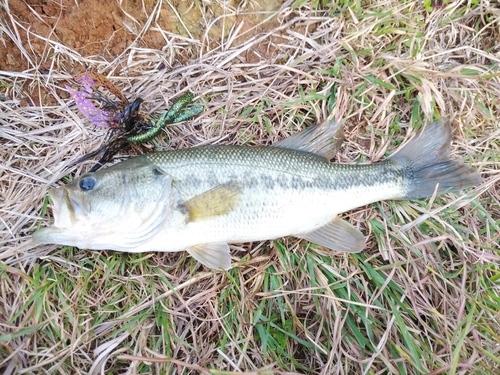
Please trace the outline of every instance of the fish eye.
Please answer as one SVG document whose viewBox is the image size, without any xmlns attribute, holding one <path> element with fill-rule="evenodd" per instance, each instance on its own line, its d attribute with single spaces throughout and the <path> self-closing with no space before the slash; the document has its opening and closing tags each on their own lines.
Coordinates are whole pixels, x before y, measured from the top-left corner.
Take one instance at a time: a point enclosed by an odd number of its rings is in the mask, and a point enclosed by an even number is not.
<svg viewBox="0 0 500 375">
<path fill-rule="evenodd" d="M 79 188 L 84 191 L 87 191 L 93 189 L 96 183 L 96 179 L 95 178 L 90 176 L 86 176 L 81 179 L 79 183 Z"/>
</svg>

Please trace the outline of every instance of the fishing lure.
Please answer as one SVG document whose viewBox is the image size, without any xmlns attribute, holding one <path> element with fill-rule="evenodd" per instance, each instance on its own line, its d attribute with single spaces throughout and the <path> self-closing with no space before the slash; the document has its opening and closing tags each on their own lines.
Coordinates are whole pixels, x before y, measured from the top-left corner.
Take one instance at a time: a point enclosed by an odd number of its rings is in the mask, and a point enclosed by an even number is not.
<svg viewBox="0 0 500 375">
<path fill-rule="evenodd" d="M 73 76 L 79 87 L 66 86 L 80 111 L 97 126 L 110 129 L 110 134 L 104 146 L 93 152 L 77 160 L 77 164 L 101 154 L 102 155 L 97 164 L 91 168 L 91 172 L 98 170 L 102 165 L 111 160 L 115 154 L 125 149 L 131 144 L 141 144 L 151 141 L 164 129 L 166 125 L 181 122 L 197 116 L 205 107 L 201 105 L 193 105 L 188 107 L 193 98 L 193 94 L 188 93 L 180 97 L 165 114 L 156 119 L 148 115 L 139 113 L 139 108 L 144 99 L 138 97 L 131 104 L 115 85 L 103 75 L 91 72 L 87 72 Z M 94 104 L 98 103 L 99 107 Z"/>
<path fill-rule="evenodd" d="M 81 73 L 76 75 L 72 78 L 78 83 L 77 88 L 67 85 L 65 86 L 81 112 L 91 121 L 97 126 L 105 128 L 116 127 L 120 125 L 120 121 L 122 117 L 122 111 L 128 106 L 128 101 L 120 91 L 111 81 L 101 74 L 92 72 Z M 111 100 L 111 93 L 118 100 Z M 100 108 L 96 107 L 95 103 L 100 103 Z M 101 89 L 107 90 L 108 93 L 101 91 Z"/>
<path fill-rule="evenodd" d="M 196 116 L 202 112 L 204 108 L 202 105 L 195 105 L 186 108 L 187 105 L 191 103 L 194 96 L 190 93 L 184 95 L 174 103 L 172 107 L 163 115 L 156 120 L 152 119 L 151 122 L 152 125 L 150 129 L 142 133 L 134 135 L 130 135 L 126 137 L 127 141 L 134 144 L 139 144 L 147 142 L 156 137 L 166 125 L 181 122 L 187 120 Z"/>
<path fill-rule="evenodd" d="M 126 121 L 124 122 L 125 126 L 128 130 L 113 137 L 101 148 L 79 159 L 76 164 L 80 163 L 102 153 L 102 155 L 97 164 L 95 164 L 88 172 L 94 172 L 107 162 L 111 160 L 114 155 L 126 148 L 128 144 L 142 144 L 150 141 L 158 135 L 166 125 L 184 121 L 194 117 L 203 111 L 204 106 L 200 105 L 195 105 L 185 108 L 190 101 L 187 96 L 192 94 L 187 94 L 179 99 L 169 111 L 164 115 L 157 119 L 150 118 L 146 121 L 138 120 L 134 113 L 138 108 L 142 100 L 137 99 L 124 110 L 124 115 L 128 116 Z M 118 129 L 111 129 L 112 132 Z M 133 121 L 128 120 L 133 118 Z"/>
</svg>

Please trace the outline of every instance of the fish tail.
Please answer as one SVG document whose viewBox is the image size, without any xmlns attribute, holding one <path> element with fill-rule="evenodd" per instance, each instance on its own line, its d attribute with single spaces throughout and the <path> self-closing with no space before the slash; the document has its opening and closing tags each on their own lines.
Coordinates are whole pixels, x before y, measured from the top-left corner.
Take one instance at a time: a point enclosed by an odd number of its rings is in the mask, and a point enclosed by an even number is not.
<svg viewBox="0 0 500 375">
<path fill-rule="evenodd" d="M 427 125 L 421 134 L 410 141 L 399 151 L 388 159 L 397 163 L 403 168 L 405 179 L 405 193 L 401 199 L 418 199 L 432 196 L 435 191 L 439 194 L 456 191 L 480 184 L 482 179 L 476 170 L 462 162 L 450 160 L 451 148 L 452 130 L 449 119 L 444 118 Z"/>
</svg>

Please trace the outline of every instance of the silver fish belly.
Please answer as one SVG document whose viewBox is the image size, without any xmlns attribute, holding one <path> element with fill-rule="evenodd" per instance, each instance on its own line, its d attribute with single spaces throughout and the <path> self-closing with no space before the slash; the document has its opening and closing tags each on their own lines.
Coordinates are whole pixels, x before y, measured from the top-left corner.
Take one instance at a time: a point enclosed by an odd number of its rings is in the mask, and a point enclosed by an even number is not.
<svg viewBox="0 0 500 375">
<path fill-rule="evenodd" d="M 50 191 L 56 223 L 33 234 L 33 241 L 40 243 L 54 243 L 98 250 L 104 249 L 133 252 L 156 251 L 186 251 L 202 263 L 212 268 L 227 269 L 231 267 L 228 243 L 273 239 L 291 234 L 336 251 L 360 252 L 365 244 L 365 238 L 359 230 L 336 215 L 343 212 L 376 201 L 388 199 L 417 199 L 478 184 L 481 178 L 476 171 L 462 163 L 450 160 L 451 126 L 445 118 L 428 125 L 424 131 L 387 160 L 372 165 L 337 165 L 328 161 L 339 145 L 340 124 L 332 122 L 310 128 L 271 147 L 254 148 L 245 146 L 212 146 L 159 152 L 135 157 L 99 172 L 86 174 L 70 184 Z"/>
</svg>

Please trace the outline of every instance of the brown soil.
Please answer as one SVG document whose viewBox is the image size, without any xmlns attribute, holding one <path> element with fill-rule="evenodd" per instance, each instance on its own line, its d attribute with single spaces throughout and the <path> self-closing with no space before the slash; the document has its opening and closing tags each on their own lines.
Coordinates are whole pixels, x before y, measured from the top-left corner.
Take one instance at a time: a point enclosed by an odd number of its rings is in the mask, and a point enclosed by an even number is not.
<svg viewBox="0 0 500 375">
<path fill-rule="evenodd" d="M 0 34 L 6 53 L 0 53 L 0 71 L 37 72 L 42 74 L 57 73 L 75 74 L 87 70 L 86 66 L 75 64 L 66 54 L 56 53 L 62 48 L 75 52 L 85 58 L 110 62 L 131 47 L 161 50 L 166 49 L 170 38 L 184 38 L 198 43 L 190 43 L 182 50 L 176 49 L 173 59 L 180 64 L 185 64 L 197 56 L 200 50 L 199 41 L 203 41 L 205 50 L 209 51 L 217 47 L 235 25 L 240 27 L 239 36 L 234 43 L 242 43 L 259 33 L 274 29 L 278 23 L 277 19 L 272 19 L 259 26 L 268 15 L 264 12 L 278 9 L 281 4 L 279 0 L 272 0 L 255 5 L 250 13 L 238 14 L 227 16 L 227 8 L 237 9 L 239 1 L 232 0 L 225 10 L 215 4 L 206 10 L 193 6 L 191 2 L 179 0 L 171 1 L 172 7 L 160 1 L 153 0 L 135 1 L 124 1 L 74 0 L 10 0 L 8 4 L 8 12 L 2 12 L 3 24 L 9 27 L 9 33 Z M 55 105 L 58 100 L 44 87 L 29 87 L 25 83 L 22 87 L 23 96 L 21 106 Z M 261 43 L 250 49 L 242 56 L 250 63 L 273 55 L 274 50 L 270 43 Z M 65 98 L 68 94 L 57 89 L 59 97 Z"/>
<path fill-rule="evenodd" d="M 126 23 L 133 24 L 132 20 L 126 15 L 124 11 L 140 22 L 146 21 L 147 15 L 142 8 L 142 2 L 131 1 L 126 3 L 122 10 L 117 2 L 93 0 L 55 2 L 51 1 L 29 1 L 11 0 L 9 4 L 12 17 L 10 24 L 15 21 L 21 34 L 22 46 L 36 62 L 36 56 L 42 56 L 46 54 L 47 43 L 41 38 L 47 38 L 62 44 L 78 52 L 83 56 L 100 55 L 105 58 L 112 58 L 120 53 L 134 40 L 134 36 L 125 28 Z M 0 69 L 21 71 L 30 68 L 20 49 L 15 46 L 12 41 L 7 41 L 7 54 L 0 57 Z M 161 49 L 162 41 L 158 33 L 150 33 L 144 36 L 143 42 Z M 50 68 L 50 61 L 38 61 L 41 70 Z M 146 12 L 151 11 L 152 6 L 151 2 L 146 2 Z"/>
<path fill-rule="evenodd" d="M 4 34 L 4 46 L 6 53 L 0 53 L 0 70 L 11 71 L 23 71 L 36 68 L 42 73 L 48 72 L 52 65 L 53 50 L 48 54 L 50 47 L 46 39 L 51 40 L 52 49 L 56 42 L 84 56 L 98 56 L 109 61 L 123 52 L 133 44 L 137 47 L 145 47 L 153 49 L 162 49 L 168 42 L 167 37 L 161 31 L 202 40 L 208 23 L 210 27 L 208 35 L 212 44 L 225 37 L 234 24 L 240 24 L 243 20 L 239 16 L 225 18 L 224 32 L 219 18 L 224 14 L 223 8 L 212 10 L 210 21 L 203 18 L 199 7 L 192 7 L 190 1 L 175 1 L 171 2 L 175 9 L 163 4 L 161 9 L 157 10 L 157 0 L 134 1 L 123 1 L 121 5 L 116 1 L 84 0 L 73 1 L 65 0 L 58 1 L 44 0 L 10 0 L 8 4 L 11 17 L 5 20 L 13 33 L 19 33 L 19 38 L 22 42 L 22 46 L 18 46 Z M 264 19 L 265 14 L 245 15 L 243 30 L 247 30 Z M 277 9 L 281 2 L 274 0 L 262 3 L 256 11 Z M 275 22 L 266 22 L 266 29 L 275 27 Z M 149 18 L 153 18 L 150 27 L 144 28 Z M 262 55 L 268 52 L 264 46 L 260 46 Z M 250 34 L 264 31 L 257 28 Z M 231 5 L 236 6 L 238 2 L 234 0 Z M 7 13 L 3 12 L 3 18 L 7 17 Z M 190 57 L 187 49 L 185 57 Z M 34 62 L 37 66 L 30 66 Z"/>
</svg>

